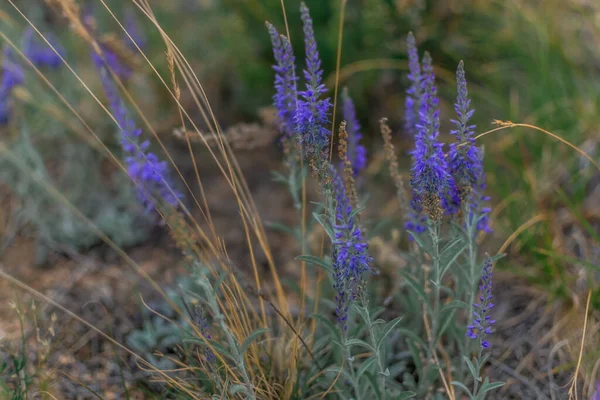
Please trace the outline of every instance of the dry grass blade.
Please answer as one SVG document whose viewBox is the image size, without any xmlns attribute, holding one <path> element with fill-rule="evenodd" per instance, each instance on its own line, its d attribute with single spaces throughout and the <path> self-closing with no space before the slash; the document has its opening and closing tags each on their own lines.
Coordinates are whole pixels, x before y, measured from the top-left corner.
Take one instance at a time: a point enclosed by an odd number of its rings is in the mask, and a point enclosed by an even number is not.
<svg viewBox="0 0 600 400">
<path fill-rule="evenodd" d="M 588 293 L 585 312 L 585 316 L 582 336 L 579 355 L 575 371 L 572 379 L 572 383 L 569 390 L 569 400 L 578 400 L 577 381 L 583 355 L 584 346 L 587 327 L 589 313 L 589 309 L 592 291 L 590 290 Z"/>
</svg>

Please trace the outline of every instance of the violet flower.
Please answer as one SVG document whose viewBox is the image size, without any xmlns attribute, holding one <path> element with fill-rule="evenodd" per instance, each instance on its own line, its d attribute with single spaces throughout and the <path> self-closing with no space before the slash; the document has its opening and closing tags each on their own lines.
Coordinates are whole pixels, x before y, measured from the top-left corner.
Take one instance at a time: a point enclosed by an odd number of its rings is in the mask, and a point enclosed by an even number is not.
<svg viewBox="0 0 600 400">
<path fill-rule="evenodd" d="M 411 153 L 413 157 L 413 164 L 411 168 L 411 185 L 414 191 L 422 201 L 423 209 L 433 222 L 439 220 L 443 214 L 441 206 L 447 192 L 452 185 L 452 178 L 448 171 L 448 166 L 442 148 L 442 144 L 438 141 L 439 129 L 439 102 L 435 82 L 435 76 L 433 72 L 431 56 L 426 52 L 423 59 L 423 73 L 422 82 L 423 100 L 420 111 L 420 121 L 417 127 L 418 131 L 415 140 L 415 148 Z"/>
<path fill-rule="evenodd" d="M 423 98 L 422 81 L 421 69 L 419 59 L 415 38 L 411 31 L 409 33 L 406 42 L 407 42 L 408 58 L 409 71 L 408 78 L 410 82 L 410 85 L 406 92 L 407 95 L 405 101 L 405 113 L 404 117 L 405 121 L 405 131 L 413 136 L 417 134 L 417 126 L 420 120 L 419 114 Z"/>
<path fill-rule="evenodd" d="M 473 304 L 474 309 L 473 313 L 475 318 L 474 319 L 473 324 L 467 327 L 467 336 L 472 339 L 477 339 L 480 341 L 481 347 L 485 349 L 490 347 L 490 344 L 486 338 L 489 335 L 493 333 L 492 326 L 496 321 L 492 319 L 489 313 L 494 306 L 492 302 L 492 271 L 493 265 L 490 257 L 487 254 L 483 265 L 483 270 L 481 279 L 481 283 L 479 287 L 480 292 L 479 303 Z"/>
<path fill-rule="evenodd" d="M 182 195 L 175 190 L 169 177 L 168 165 L 166 161 L 160 161 L 156 155 L 148 150 L 151 142 L 141 139 L 142 130 L 136 127 L 128 112 L 124 102 L 121 98 L 117 87 L 105 64 L 97 62 L 101 82 L 109 102 L 110 107 L 121 131 L 121 145 L 126 154 L 125 161 L 128 174 L 137 186 L 139 199 L 148 213 L 156 207 L 155 198 L 173 207 L 177 206 Z"/>
<path fill-rule="evenodd" d="M 53 46 L 51 47 L 30 28 L 28 28 L 25 33 L 23 39 L 23 52 L 32 63 L 38 67 L 43 67 L 58 68 L 62 62 L 61 57 L 65 58 L 65 50 L 58 40 L 58 38 L 50 33 L 44 33 L 44 38 Z"/>
<path fill-rule="evenodd" d="M 0 125 L 4 125 L 8 123 L 10 114 L 10 99 L 13 88 L 23 83 L 24 79 L 24 73 L 22 67 L 15 61 L 12 48 L 7 45 L 4 45 L 3 52 L 2 75 L 0 83 Z"/>
<path fill-rule="evenodd" d="M 127 31 L 128 35 L 123 32 L 123 41 L 129 48 L 131 51 L 138 52 L 137 46 L 142 50 L 146 45 L 146 40 L 141 29 L 137 20 L 135 17 L 134 12 L 130 9 L 128 9 L 125 14 L 124 19 L 124 26 Z"/>
<path fill-rule="evenodd" d="M 275 74 L 275 80 L 274 84 L 276 92 L 273 98 L 273 103 L 276 110 L 283 138 L 292 138 L 294 131 L 294 118 L 297 100 L 297 91 L 296 84 L 297 80 L 295 68 L 295 59 L 290 42 L 285 36 L 280 35 L 274 26 L 270 23 L 266 23 L 271 39 L 275 61 L 276 63 L 273 67 Z"/>
<path fill-rule="evenodd" d="M 102 51 L 102 54 L 98 54 L 95 50 L 92 54 L 92 59 L 97 69 L 98 68 L 109 68 L 117 76 L 122 80 L 128 80 L 131 76 L 133 72 L 131 68 L 123 63 L 119 58 L 116 53 L 111 50 L 107 47 L 100 44 L 100 47 Z"/>
<path fill-rule="evenodd" d="M 450 172 L 455 182 L 455 186 L 448 196 L 452 198 L 452 202 L 457 205 L 462 203 L 469 218 L 477 218 L 479 221 L 471 221 L 477 225 L 477 230 L 489 231 L 488 220 L 488 215 L 491 210 L 483 204 L 490 199 L 483 194 L 485 187 L 485 174 L 483 168 L 483 151 L 476 146 L 473 138 L 475 126 L 468 123 L 474 112 L 470 107 L 471 100 L 468 95 L 467 84 L 464 68 L 464 64 L 461 60 L 456 71 L 458 95 L 454 106 L 458 119 L 452 121 L 457 128 L 450 132 L 459 140 L 450 145 L 450 150 L 448 155 Z"/>
<path fill-rule="evenodd" d="M 376 273 L 371 267 L 373 260 L 369 255 L 366 243 L 352 207 L 348 199 L 344 183 L 342 178 L 332 166 L 329 173 L 332 178 L 331 186 L 335 203 L 335 222 L 333 226 L 334 235 L 333 246 L 333 275 L 337 306 L 336 312 L 340 325 L 345 331 L 348 310 L 350 305 L 360 294 L 365 282 L 364 276 L 368 273 Z"/>
<path fill-rule="evenodd" d="M 306 83 L 306 90 L 299 92 L 300 98 L 297 103 L 297 108 L 294 116 L 295 130 L 303 147 L 304 155 L 316 164 L 317 169 L 327 157 L 330 131 L 327 127 L 329 120 L 329 113 L 331 105 L 329 98 L 321 98 L 327 91 L 322 81 L 323 72 L 321 68 L 321 62 L 314 36 L 313 23 L 306 5 L 301 3 L 301 16 L 303 24 L 306 58 L 306 68 L 304 72 Z"/>
</svg>

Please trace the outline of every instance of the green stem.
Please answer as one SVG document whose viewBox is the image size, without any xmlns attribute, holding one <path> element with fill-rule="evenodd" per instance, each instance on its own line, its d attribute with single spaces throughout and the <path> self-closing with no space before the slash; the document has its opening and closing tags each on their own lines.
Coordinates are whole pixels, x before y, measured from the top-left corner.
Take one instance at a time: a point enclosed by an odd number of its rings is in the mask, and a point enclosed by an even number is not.
<svg viewBox="0 0 600 400">
<path fill-rule="evenodd" d="M 474 399 L 478 395 L 479 385 L 479 380 L 481 376 L 481 367 L 480 362 L 482 354 L 483 348 L 480 344 L 477 360 L 477 377 L 474 377 L 474 386 L 472 394 Z"/>
<path fill-rule="evenodd" d="M 441 279 L 440 272 L 441 274 L 439 248 L 439 236 L 440 224 L 439 220 L 434 222 L 429 222 L 428 226 L 430 235 L 432 240 L 432 251 L 431 258 L 432 256 L 433 288 L 433 301 L 434 305 L 433 309 L 432 326 L 432 335 L 430 345 L 430 357 L 432 356 L 435 350 L 436 340 L 439 328 L 440 310 L 440 293 Z"/>
<path fill-rule="evenodd" d="M 347 333 L 342 329 L 343 352 L 345 359 L 344 364 L 348 364 L 349 375 L 350 373 L 353 388 L 356 396 L 356 400 L 361 400 L 360 388 L 359 388 L 354 369 L 351 359 L 351 355 L 348 346 L 346 345 L 347 337 Z"/>
<path fill-rule="evenodd" d="M 365 309 L 368 320 L 367 322 L 371 339 L 371 343 L 374 350 L 374 355 L 376 358 L 379 370 L 380 379 L 379 380 L 379 386 L 381 395 L 383 400 L 385 400 L 386 396 L 385 388 L 386 386 L 385 363 L 384 357 L 381 356 L 381 353 L 377 347 L 377 339 L 372 325 L 369 311 L 368 306 L 368 302 L 363 300 L 362 305 Z"/>
<path fill-rule="evenodd" d="M 468 293 L 468 303 L 469 308 L 468 315 L 468 321 L 467 326 L 471 325 L 473 321 L 473 306 L 477 290 L 477 282 L 478 278 L 477 269 L 478 268 L 477 261 L 477 252 L 475 239 L 474 224 L 467 214 L 468 210 L 464 210 L 468 241 L 469 262 Z M 469 338 L 465 336 L 465 350 L 469 350 Z"/>
</svg>

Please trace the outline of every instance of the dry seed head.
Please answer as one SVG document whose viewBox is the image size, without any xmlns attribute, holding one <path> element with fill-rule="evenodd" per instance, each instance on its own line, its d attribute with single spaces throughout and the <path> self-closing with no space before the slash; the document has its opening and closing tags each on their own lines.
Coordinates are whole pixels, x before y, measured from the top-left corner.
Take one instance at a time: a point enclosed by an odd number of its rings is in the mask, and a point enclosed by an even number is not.
<svg viewBox="0 0 600 400">
<path fill-rule="evenodd" d="M 347 154 L 348 146 L 348 134 L 346 130 L 346 121 L 342 121 L 340 125 L 338 134 L 339 138 L 338 148 L 339 156 L 343 163 L 344 167 L 344 182 L 348 200 L 354 209 L 357 205 L 357 198 L 356 187 L 353 175 L 353 168 Z"/>
<path fill-rule="evenodd" d="M 72 30 L 90 44 L 99 55 L 101 52 L 100 48 L 81 19 L 81 12 L 79 6 L 75 0 L 45 0 L 46 4 L 52 9 L 60 10 L 62 14 L 69 22 Z"/>
<path fill-rule="evenodd" d="M 441 206 L 441 201 L 438 195 L 431 193 L 427 193 L 422 198 L 422 203 L 423 209 L 428 216 L 429 216 L 430 220 L 436 222 L 440 221 L 444 214 L 444 211 Z"/>
<path fill-rule="evenodd" d="M 403 178 L 399 171 L 399 166 L 394 146 L 392 143 L 392 138 L 391 136 L 392 132 L 387 122 L 387 118 L 382 118 L 380 121 L 380 129 L 384 142 L 384 150 L 385 156 L 388 161 L 390 175 L 397 189 L 397 197 L 399 201 L 401 209 L 405 216 L 407 216 L 409 211 L 408 208 L 408 202 L 405 188 Z"/>
<path fill-rule="evenodd" d="M 166 52 L 166 56 L 170 73 L 175 96 L 178 101 L 180 100 L 181 91 L 176 79 L 174 60 L 174 56 L 171 47 L 168 47 Z"/>
</svg>

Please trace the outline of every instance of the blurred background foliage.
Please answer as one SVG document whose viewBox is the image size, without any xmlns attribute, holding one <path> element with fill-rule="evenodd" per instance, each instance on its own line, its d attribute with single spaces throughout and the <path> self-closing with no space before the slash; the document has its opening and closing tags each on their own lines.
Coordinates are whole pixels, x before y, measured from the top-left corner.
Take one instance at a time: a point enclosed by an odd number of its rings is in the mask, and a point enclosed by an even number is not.
<svg viewBox="0 0 600 400">
<path fill-rule="evenodd" d="M 396 131 L 399 150 L 406 153 L 413 144 L 401 131 L 406 78 L 405 35 L 413 30 L 420 48 L 429 50 L 436 66 L 442 101 L 442 115 L 451 116 L 455 89 L 454 71 L 461 58 L 465 62 L 479 133 L 493 128 L 491 122 L 495 119 L 536 124 L 574 143 L 598 161 L 600 74 L 600 3 L 586 0 L 497 0 L 347 0 L 345 12 L 340 84 L 348 86 L 357 106 L 373 159 L 380 152 L 378 118 L 388 117 Z M 495 132 L 480 140 L 485 147 L 489 185 L 496 211 L 494 229 L 502 239 L 529 223 L 508 250 L 511 255 L 502 267 L 545 288 L 558 297 L 570 298 L 573 291 L 581 291 L 598 276 L 600 208 L 596 199 L 600 193 L 598 172 L 568 147 L 537 131 L 516 128 Z M 158 21 L 188 59 L 203 84 L 219 122 L 226 127 L 242 121 L 258 120 L 258 108 L 270 105 L 272 93 L 272 50 L 264 24 L 267 19 L 285 33 L 281 0 L 176 0 L 152 4 Z M 123 184 L 111 184 L 112 192 L 94 183 L 82 198 L 66 189 L 78 186 L 72 182 L 62 188 L 86 214 L 109 220 L 99 223 L 121 238 L 123 245 L 136 243 L 131 196 Z M 42 121 L 47 130 L 29 126 L 10 129 L 15 148 L 27 149 L 30 141 L 38 142 L 36 158 L 48 168 L 45 153 L 57 155 L 51 141 L 73 157 L 63 157 L 69 165 L 85 166 L 73 180 L 99 179 L 103 156 L 88 157 L 73 147 L 83 145 L 55 123 Z M 169 138 L 179 122 L 172 100 L 140 56 L 132 53 L 137 70 L 127 86 L 162 137 Z M 306 0 L 313 14 L 319 48 L 330 88 L 334 84 L 341 1 Z M 58 33 L 67 50 L 67 59 L 73 63 L 93 90 L 98 88 L 89 59 L 89 49 L 65 30 L 65 22 L 50 9 L 32 6 L 23 8 L 36 23 L 44 23 Z M 143 50 L 165 80 L 170 80 L 161 35 L 132 4 L 116 0 L 107 2 L 119 18 L 132 11 L 147 42 Z M 114 128 L 82 89 L 64 70 L 60 90 L 68 92 L 86 115 L 96 117 L 102 138 L 114 138 Z M 91 1 L 83 5 L 97 20 L 98 32 L 123 37 L 123 33 L 100 2 Z M 300 66 L 303 52 L 298 1 L 284 0 L 293 43 Z M 10 23 L 16 39 L 25 25 L 8 4 L 2 7 L 4 23 Z M 63 231 L 43 234 L 76 247 L 90 244 L 81 234 L 69 235 Z M 35 199 L 17 177 L 6 178 L 21 198 Z M 27 219 L 39 225 L 39 205 L 34 205 Z M 183 91 L 182 101 L 191 105 L 191 96 Z M 62 225 L 50 220 L 52 228 Z M 22 105 L 24 114 L 31 107 Z"/>
</svg>

